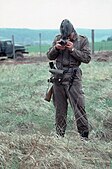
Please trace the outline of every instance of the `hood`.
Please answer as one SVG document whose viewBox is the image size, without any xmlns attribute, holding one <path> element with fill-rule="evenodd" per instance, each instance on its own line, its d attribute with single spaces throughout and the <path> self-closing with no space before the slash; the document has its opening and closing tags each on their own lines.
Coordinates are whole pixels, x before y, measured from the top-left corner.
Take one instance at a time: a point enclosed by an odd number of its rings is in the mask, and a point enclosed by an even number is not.
<svg viewBox="0 0 112 169">
<path fill-rule="evenodd" d="M 75 34 L 77 34 L 71 22 L 67 19 L 64 19 L 61 23 L 60 28 L 60 32 L 63 38 L 65 38 L 69 36 L 72 32 L 75 32 Z"/>
</svg>

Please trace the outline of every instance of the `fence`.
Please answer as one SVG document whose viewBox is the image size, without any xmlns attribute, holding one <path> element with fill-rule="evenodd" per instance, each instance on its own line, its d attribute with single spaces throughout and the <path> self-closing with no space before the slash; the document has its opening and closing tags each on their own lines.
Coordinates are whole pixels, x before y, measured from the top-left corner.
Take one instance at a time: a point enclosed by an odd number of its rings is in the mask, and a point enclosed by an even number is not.
<svg viewBox="0 0 112 169">
<path fill-rule="evenodd" d="M 94 42 L 94 51 L 108 51 L 112 50 L 112 41 L 103 41 L 99 42 Z M 92 45 L 90 42 L 90 46 L 92 50 Z"/>
<path fill-rule="evenodd" d="M 112 50 L 112 41 L 103 40 L 97 41 L 96 42 L 97 36 L 97 35 L 95 31 L 94 30 L 90 30 L 91 38 L 89 34 L 90 46 L 90 47 L 92 51 L 92 54 L 94 54 L 94 52 L 99 51 L 108 51 Z M 46 43 L 46 45 L 43 40 L 42 42 L 41 36 L 41 32 L 39 35 L 39 43 L 34 45 L 29 46 L 27 47 L 29 52 L 37 53 L 41 55 L 41 51 L 43 53 L 47 52 L 47 51 L 51 45 L 53 43 L 49 44 Z M 111 37 L 111 34 L 110 35 Z"/>
<path fill-rule="evenodd" d="M 93 30 L 91 30 L 91 41 L 90 45 L 92 52 L 93 55 L 94 53 L 94 51 L 107 51 L 112 50 L 112 41 L 103 40 L 99 42 L 95 42 L 95 31 Z"/>
</svg>

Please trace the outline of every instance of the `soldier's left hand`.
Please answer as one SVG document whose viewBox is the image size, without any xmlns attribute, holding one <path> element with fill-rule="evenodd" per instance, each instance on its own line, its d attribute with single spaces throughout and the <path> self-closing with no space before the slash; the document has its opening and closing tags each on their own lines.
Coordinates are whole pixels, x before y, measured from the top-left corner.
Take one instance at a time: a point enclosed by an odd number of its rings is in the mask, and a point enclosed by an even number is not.
<svg viewBox="0 0 112 169">
<path fill-rule="evenodd" d="M 72 50 L 73 46 L 74 47 L 72 42 L 68 40 L 66 45 L 66 49 L 67 48 L 70 50 Z"/>
</svg>

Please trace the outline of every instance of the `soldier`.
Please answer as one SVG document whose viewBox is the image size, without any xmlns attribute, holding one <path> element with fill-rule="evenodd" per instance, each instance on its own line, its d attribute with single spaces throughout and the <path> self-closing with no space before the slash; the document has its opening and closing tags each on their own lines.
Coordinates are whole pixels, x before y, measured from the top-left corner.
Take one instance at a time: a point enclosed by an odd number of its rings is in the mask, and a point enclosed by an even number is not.
<svg viewBox="0 0 112 169">
<path fill-rule="evenodd" d="M 88 64 L 90 62 L 91 58 L 91 52 L 90 52 L 88 39 L 84 36 L 78 35 L 72 24 L 69 20 L 66 19 L 61 22 L 60 29 L 61 34 L 55 37 L 54 41 L 51 48 L 50 47 L 47 53 L 47 56 L 49 60 L 55 60 L 56 64 L 56 69 L 63 70 L 63 76 L 61 79 L 57 76 L 53 82 L 53 101 L 56 111 L 56 129 L 57 135 L 64 137 L 65 132 L 67 124 L 67 116 L 68 100 L 73 110 L 75 117 L 78 131 L 80 135 L 84 140 L 88 140 L 89 130 L 88 121 L 85 109 L 84 96 L 84 94 L 82 90 L 82 85 L 81 80 L 82 72 L 80 68 L 78 67 L 82 64 L 80 63 L 84 63 Z"/>
</svg>

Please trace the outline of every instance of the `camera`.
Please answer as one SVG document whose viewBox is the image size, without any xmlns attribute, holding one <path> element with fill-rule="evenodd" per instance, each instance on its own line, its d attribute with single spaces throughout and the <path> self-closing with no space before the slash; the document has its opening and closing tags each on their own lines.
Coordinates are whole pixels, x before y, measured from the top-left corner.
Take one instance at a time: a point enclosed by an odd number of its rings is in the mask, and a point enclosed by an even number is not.
<svg viewBox="0 0 112 169">
<path fill-rule="evenodd" d="M 60 39 L 59 44 L 63 46 L 65 46 L 67 44 L 67 40 L 65 39 Z"/>
</svg>

